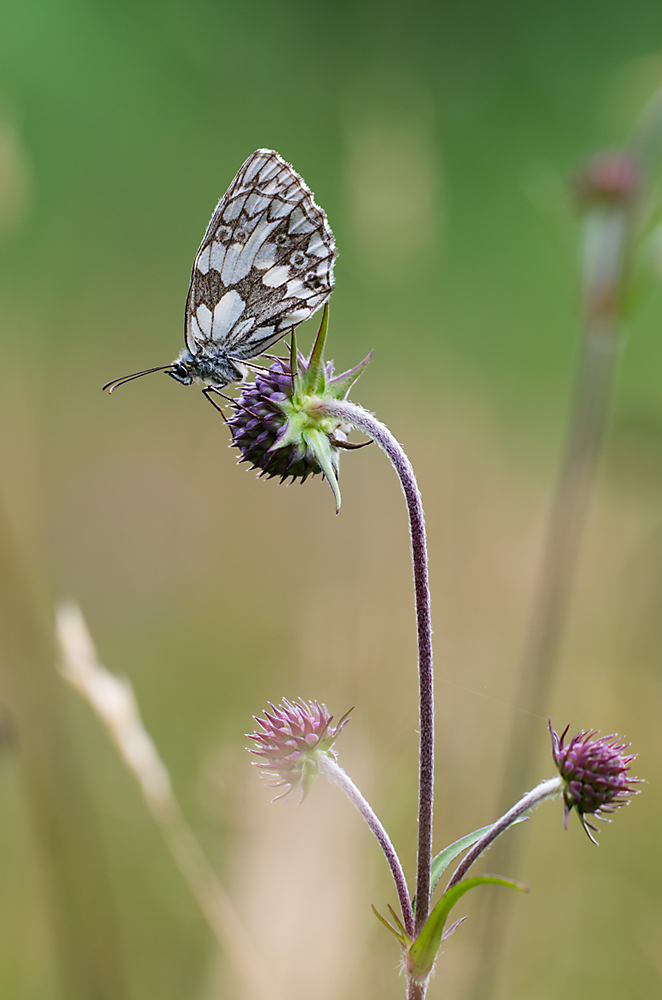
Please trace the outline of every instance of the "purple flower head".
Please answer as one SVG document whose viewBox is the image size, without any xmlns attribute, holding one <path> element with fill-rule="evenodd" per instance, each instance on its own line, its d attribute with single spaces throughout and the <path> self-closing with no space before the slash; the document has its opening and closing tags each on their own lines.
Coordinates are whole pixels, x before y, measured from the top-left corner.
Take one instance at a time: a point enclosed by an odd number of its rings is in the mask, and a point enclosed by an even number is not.
<svg viewBox="0 0 662 1000">
<path fill-rule="evenodd" d="M 576 810 L 583 827 L 593 843 L 598 844 L 590 831 L 597 832 L 597 828 L 586 821 L 585 815 L 590 814 L 597 819 L 607 821 L 606 813 L 612 812 L 628 802 L 639 790 L 633 786 L 642 780 L 628 775 L 629 766 L 636 756 L 623 753 L 630 745 L 620 742 L 620 738 L 614 734 L 596 739 L 597 731 L 581 731 L 565 744 L 568 725 L 559 738 L 549 722 L 553 745 L 552 750 L 554 760 L 564 784 L 565 822 L 566 830 L 568 817 L 572 809 Z"/>
<path fill-rule="evenodd" d="M 338 482 L 340 449 L 362 447 L 347 441 L 350 425 L 319 413 L 318 408 L 325 400 L 344 400 L 370 359 L 370 355 L 356 367 L 340 375 L 334 375 L 333 362 L 325 362 L 323 356 L 329 312 L 325 307 L 322 323 L 310 357 L 306 358 L 293 346 L 290 359 L 276 359 L 269 369 L 258 374 L 254 383 L 246 385 L 237 399 L 232 402 L 234 414 L 227 420 L 233 436 L 231 446 L 238 448 L 241 454 L 240 462 L 249 462 L 251 468 L 260 470 L 258 475 L 303 482 L 311 475 L 323 474 L 331 486 L 338 509 L 341 503 Z"/>
<path fill-rule="evenodd" d="M 331 724 L 333 719 L 325 705 L 300 699 L 298 703 L 291 703 L 284 698 L 278 707 L 270 703 L 270 711 L 264 711 L 265 718 L 254 718 L 263 731 L 247 735 L 257 744 L 257 749 L 249 748 L 250 752 L 264 759 L 253 762 L 260 768 L 267 783 L 273 787 L 286 786 L 284 792 L 275 798 L 283 798 L 302 788 L 302 800 L 306 796 L 320 770 L 320 759 L 325 755 L 335 760 L 336 756 L 331 748 L 336 738 L 349 720 L 350 709 L 339 721 L 335 728 Z"/>
</svg>

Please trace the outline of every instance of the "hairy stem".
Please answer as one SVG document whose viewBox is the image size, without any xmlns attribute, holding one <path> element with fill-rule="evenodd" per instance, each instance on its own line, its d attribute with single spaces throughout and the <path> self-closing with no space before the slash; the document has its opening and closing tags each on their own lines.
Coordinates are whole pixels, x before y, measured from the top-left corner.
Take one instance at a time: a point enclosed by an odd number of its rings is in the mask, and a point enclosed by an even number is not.
<svg viewBox="0 0 662 1000">
<path fill-rule="evenodd" d="M 532 808 L 548 798 L 555 796 L 562 791 L 563 783 L 561 777 L 557 776 L 541 783 L 529 792 L 500 818 L 490 828 L 465 856 L 454 872 L 446 887 L 446 891 L 463 879 L 464 875 L 487 848 L 518 819 Z"/>
<path fill-rule="evenodd" d="M 413 912 L 408 889 L 401 862 L 385 829 L 367 801 L 348 775 L 328 754 L 321 754 L 319 760 L 320 770 L 341 789 L 361 814 L 378 841 L 389 864 L 396 888 L 403 916 L 403 923 L 408 935 L 413 937 L 414 929 Z"/>
<path fill-rule="evenodd" d="M 370 437 L 388 456 L 400 480 L 408 509 L 411 541 L 418 643 L 420 743 L 419 776 L 418 844 L 415 914 L 415 934 L 425 925 L 429 913 L 432 840 L 434 762 L 434 688 L 428 562 L 423 505 L 413 469 L 405 452 L 386 426 L 363 408 L 347 401 L 325 401 L 319 404 L 318 412 L 343 419 Z"/>
<path fill-rule="evenodd" d="M 424 1000 L 427 992 L 427 983 L 422 983 L 416 980 L 410 979 L 407 985 L 407 1000 Z"/>
</svg>

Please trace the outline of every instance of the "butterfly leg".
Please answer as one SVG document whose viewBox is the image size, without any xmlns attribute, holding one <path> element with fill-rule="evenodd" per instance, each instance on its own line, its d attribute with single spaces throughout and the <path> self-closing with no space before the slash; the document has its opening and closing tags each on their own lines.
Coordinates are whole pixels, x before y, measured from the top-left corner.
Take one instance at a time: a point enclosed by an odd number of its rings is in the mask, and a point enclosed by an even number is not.
<svg viewBox="0 0 662 1000">
<path fill-rule="evenodd" d="M 231 402 L 231 397 L 227 396 L 214 386 L 206 386 L 202 391 L 203 394 L 217 411 L 218 411 L 226 422 L 227 424 L 227 419 L 224 412 L 223 413 L 222 405 L 218 404 L 211 394 L 214 393 Z"/>
</svg>

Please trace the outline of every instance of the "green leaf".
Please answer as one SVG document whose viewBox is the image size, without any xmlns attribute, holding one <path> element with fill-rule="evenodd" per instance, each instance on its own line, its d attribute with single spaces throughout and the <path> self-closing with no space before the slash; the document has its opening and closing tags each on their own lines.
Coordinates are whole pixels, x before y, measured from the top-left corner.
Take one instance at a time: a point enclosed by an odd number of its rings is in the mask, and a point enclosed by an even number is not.
<svg viewBox="0 0 662 1000">
<path fill-rule="evenodd" d="M 460 854 L 465 850 L 473 846 L 485 834 L 490 830 L 493 824 L 490 824 L 471 833 L 466 835 L 445 848 L 433 859 L 431 867 L 431 894 L 433 893 L 441 876 L 450 863 Z M 519 817 L 512 825 L 525 821 L 528 817 Z"/>
<path fill-rule="evenodd" d="M 486 833 L 490 830 L 492 823 L 486 826 L 466 835 L 445 848 L 433 859 L 431 867 L 431 894 L 433 893 L 441 876 L 450 863 L 465 850 L 471 847 Z"/>
<path fill-rule="evenodd" d="M 463 880 L 446 891 L 431 913 L 424 927 L 409 949 L 406 962 L 409 974 L 418 979 L 424 979 L 429 975 L 440 947 L 445 923 L 452 908 L 465 893 L 478 885 L 489 884 L 502 885 L 528 893 L 528 888 L 520 883 L 497 876 L 485 875 Z"/>
</svg>

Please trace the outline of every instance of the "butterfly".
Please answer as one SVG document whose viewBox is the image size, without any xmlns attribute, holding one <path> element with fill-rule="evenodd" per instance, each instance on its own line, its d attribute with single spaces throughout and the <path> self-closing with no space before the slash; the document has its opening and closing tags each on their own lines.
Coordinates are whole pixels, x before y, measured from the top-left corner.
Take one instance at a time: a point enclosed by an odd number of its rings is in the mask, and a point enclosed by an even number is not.
<svg viewBox="0 0 662 1000">
<path fill-rule="evenodd" d="M 164 371 L 181 384 L 201 383 L 207 397 L 233 382 L 243 380 L 249 371 L 243 362 L 258 356 L 326 303 L 334 287 L 333 267 L 337 255 L 334 238 L 324 211 L 315 203 L 313 194 L 299 174 L 275 150 L 259 149 L 247 158 L 218 204 L 195 257 L 185 311 L 185 347 L 171 364 L 144 370 L 109 382 L 102 387 L 110 392 L 123 383 L 156 371 Z"/>
</svg>

